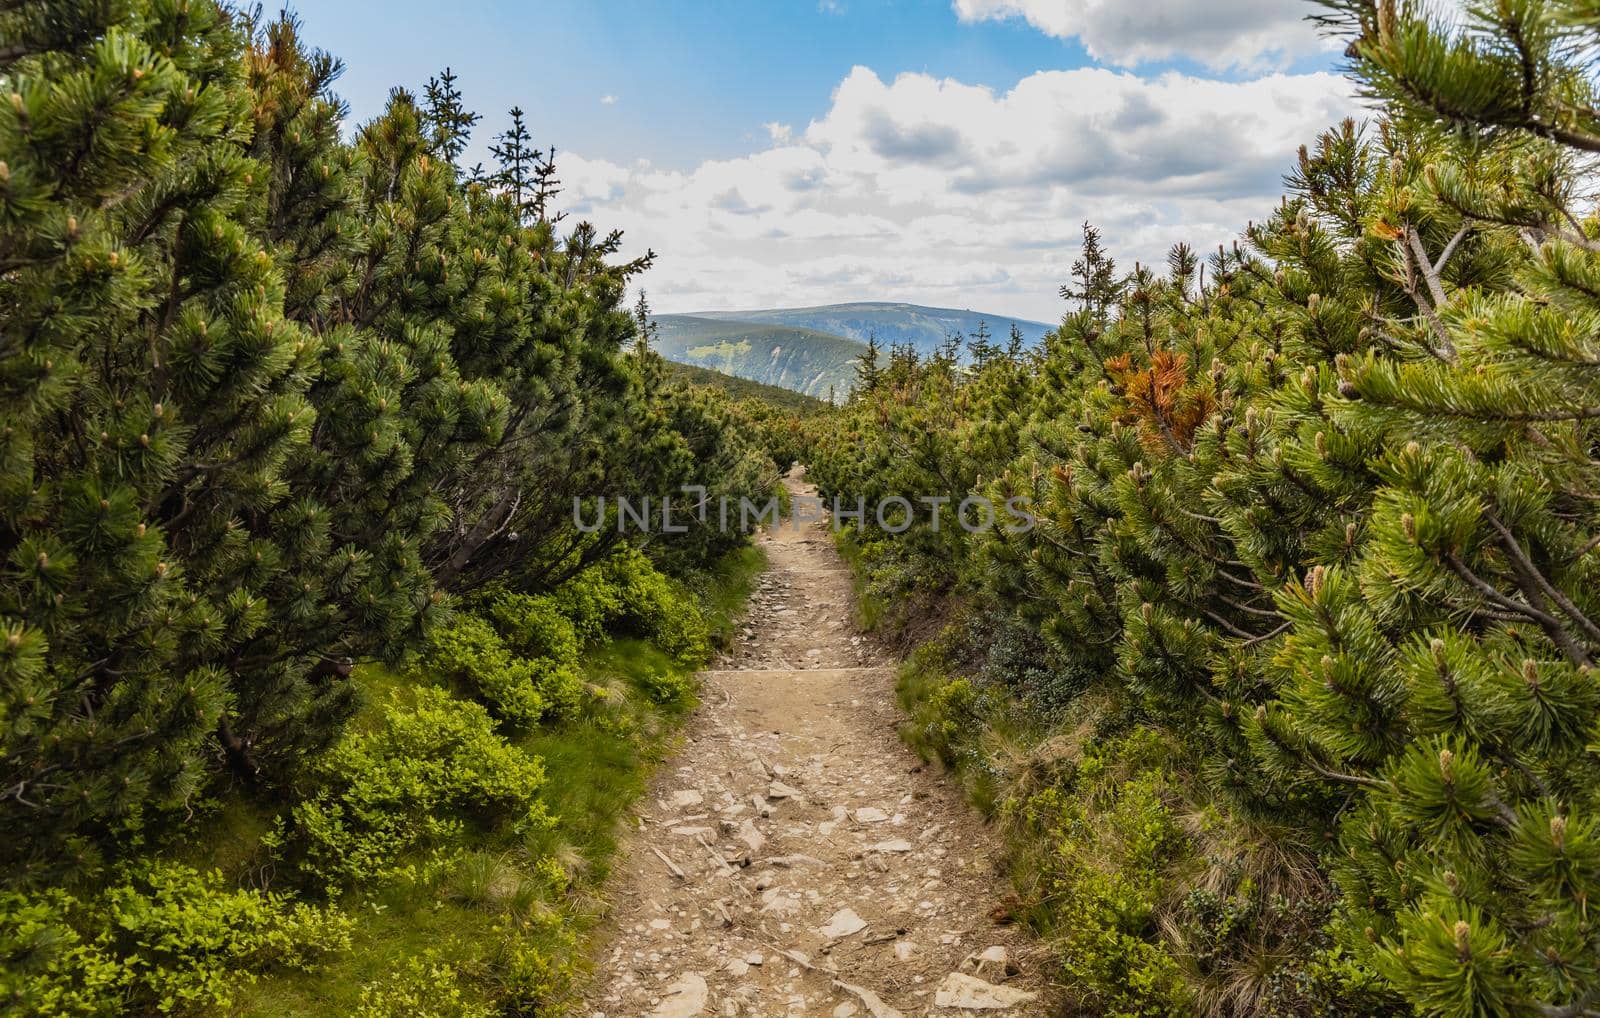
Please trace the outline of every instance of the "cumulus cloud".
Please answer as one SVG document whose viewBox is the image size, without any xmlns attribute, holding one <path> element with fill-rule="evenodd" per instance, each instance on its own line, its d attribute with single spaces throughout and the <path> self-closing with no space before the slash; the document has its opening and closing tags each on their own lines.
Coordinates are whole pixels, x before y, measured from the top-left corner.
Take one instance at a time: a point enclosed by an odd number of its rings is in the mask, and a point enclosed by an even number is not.
<svg viewBox="0 0 1600 1018">
<path fill-rule="evenodd" d="M 1279 66 L 1290 60 L 1331 46 L 1305 19 L 1311 5 L 1293 0 L 1145 0 L 1136 4 L 1121 0 L 952 0 L 961 21 L 1021 19 L 1042 32 L 1060 38 L 1077 38 L 1095 59 L 1124 67 L 1185 56 L 1211 68 Z"/>
<path fill-rule="evenodd" d="M 614 105 L 618 102 L 617 96 L 611 94 L 607 94 L 600 97 L 600 103 L 607 106 Z"/>
<path fill-rule="evenodd" d="M 658 309 L 669 311 L 892 299 L 988 309 L 1050 320 L 1061 310 L 1054 295 L 1076 253 L 1081 222 L 1094 220 L 1121 261 L 1158 261 L 1180 239 L 1205 248 L 1234 238 L 1247 221 L 1271 211 L 1297 146 L 1357 108 L 1346 81 L 1332 74 L 1271 75 L 1249 82 L 1223 82 L 1173 74 L 1150 79 L 1097 67 L 1035 73 L 1005 92 L 915 73 L 886 81 L 858 66 L 836 88 L 829 111 L 800 130 L 770 124 L 768 146 L 735 158 L 706 161 L 688 170 L 666 170 L 644 162 L 629 166 L 568 155 L 560 168 L 571 210 L 604 226 L 623 228 L 632 250 L 654 249 L 661 257 L 643 282 Z"/>
</svg>

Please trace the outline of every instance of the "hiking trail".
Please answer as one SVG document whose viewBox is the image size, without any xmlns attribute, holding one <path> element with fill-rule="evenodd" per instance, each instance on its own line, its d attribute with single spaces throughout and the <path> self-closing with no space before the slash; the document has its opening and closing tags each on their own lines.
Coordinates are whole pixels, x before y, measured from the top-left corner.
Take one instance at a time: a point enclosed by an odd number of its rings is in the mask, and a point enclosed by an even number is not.
<svg viewBox="0 0 1600 1018">
<path fill-rule="evenodd" d="M 621 849 L 607 892 L 613 905 L 583 1013 L 593 1018 L 687 1018 L 694 1015 L 898 1018 L 975 1014 L 1048 1015 L 1047 957 L 1024 931 L 1004 924 L 1006 880 L 997 870 L 998 837 L 963 800 L 959 789 L 900 742 L 896 729 L 905 717 L 894 700 L 895 661 L 854 630 L 851 580 L 824 524 L 796 526 L 786 519 L 757 537 L 769 560 L 734 646 L 702 678 L 702 701 L 673 757 L 660 767 Z M 815 495 L 801 476 L 784 480 L 795 496 Z"/>
</svg>

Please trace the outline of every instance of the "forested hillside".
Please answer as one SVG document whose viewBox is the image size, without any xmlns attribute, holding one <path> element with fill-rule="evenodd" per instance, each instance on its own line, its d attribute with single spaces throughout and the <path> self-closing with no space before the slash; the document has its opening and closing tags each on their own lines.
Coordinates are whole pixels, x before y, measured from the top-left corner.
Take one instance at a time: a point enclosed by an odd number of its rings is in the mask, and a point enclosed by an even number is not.
<svg viewBox="0 0 1600 1018">
<path fill-rule="evenodd" d="M 574 526 L 574 502 L 704 484 L 710 494 L 767 498 L 777 476 L 762 417 L 719 391 L 677 382 L 644 343 L 623 295 L 649 261 L 618 259 L 619 235 L 559 216 L 555 167 L 514 110 L 485 169 L 456 165 L 478 120 L 445 71 L 419 92 L 395 89 L 382 116 L 342 136 L 337 60 L 301 38 L 293 19 L 238 15 L 208 0 L 0 4 L 0 424 L 0 973 L 0 1001 L 7 1013 L 97 1015 L 156 1013 L 465 1015 L 549 1013 L 569 996 L 617 822 L 694 689 L 689 676 L 722 638 L 760 560 L 742 537 L 699 521 L 648 541 Z"/>
<path fill-rule="evenodd" d="M 656 351 L 669 360 L 706 368 L 765 384 L 789 389 L 823 400 L 844 394 L 855 381 L 855 362 L 865 350 L 865 345 L 833 334 L 803 328 L 719 320 L 681 315 L 654 316 Z"/>
<path fill-rule="evenodd" d="M 770 405 L 803 417 L 819 414 L 827 410 L 829 405 L 824 401 L 792 390 L 740 378 L 710 369 L 668 361 L 665 365 L 670 374 L 696 385 L 718 389 L 737 399 Z"/>
<path fill-rule="evenodd" d="M 913 742 L 961 770 L 975 797 L 1009 832 L 1020 916 L 1054 945 L 1074 1013 L 1103 1015 L 1593 1015 L 1600 1011 L 1600 818 L 1600 501 L 1600 225 L 1592 206 L 1600 126 L 1592 77 L 1596 10 L 1576 0 L 1475 4 L 1463 23 L 1414 5 L 1342 0 L 1323 9 L 1379 115 L 1370 123 L 1335 125 L 1287 164 L 1286 195 L 1235 245 L 1204 255 L 1180 244 L 1164 266 L 1116 266 L 1092 228 L 1064 289 L 1069 313 L 1037 353 L 985 349 L 975 372 L 904 348 L 865 363 L 855 395 L 817 434 L 810 477 L 847 505 L 892 495 L 949 497 L 942 529 L 921 509 L 902 531 L 845 531 L 874 613 L 916 639 L 945 622 L 901 678 Z M 966 533 L 949 515 L 968 494 L 1030 499 L 1038 525 Z"/>
</svg>

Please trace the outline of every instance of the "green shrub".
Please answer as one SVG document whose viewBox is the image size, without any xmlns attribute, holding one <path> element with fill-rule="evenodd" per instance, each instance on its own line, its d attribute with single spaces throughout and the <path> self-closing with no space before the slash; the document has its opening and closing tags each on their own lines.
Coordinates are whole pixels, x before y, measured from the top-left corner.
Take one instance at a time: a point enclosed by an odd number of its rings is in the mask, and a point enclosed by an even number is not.
<svg viewBox="0 0 1600 1018">
<path fill-rule="evenodd" d="M 494 597 L 488 604 L 487 613 L 497 632 L 513 652 L 527 658 L 546 658 L 566 664 L 575 664 L 579 657 L 580 643 L 577 627 L 568 607 L 553 595 L 540 596 L 503 592 Z"/>
<path fill-rule="evenodd" d="M 463 989 L 461 976 L 455 967 L 442 961 L 412 958 L 405 968 L 386 979 L 364 987 L 353 1018 L 491 1018 L 494 1013 L 487 1005 L 470 999 Z"/>
<path fill-rule="evenodd" d="M 328 786 L 293 809 L 296 828 L 304 842 L 309 871 L 330 883 L 341 884 L 391 874 L 396 861 L 413 846 L 449 843 L 460 833 L 464 821 L 529 828 L 549 822 L 537 795 L 546 778 L 540 761 L 502 739 L 482 706 L 453 698 L 438 688 L 421 687 L 410 704 L 397 692 L 374 732 L 351 732 L 317 765 Z"/>
<path fill-rule="evenodd" d="M 1351 929 L 1347 916 L 1336 916 L 1329 926 L 1336 939 L 1351 942 L 1358 939 L 1363 945 L 1355 949 L 1340 943 L 1327 946 L 1313 954 L 1298 977 L 1295 989 L 1304 1002 L 1304 1010 L 1320 1018 L 1398 1018 L 1416 1014 L 1416 1010 L 1400 997 L 1394 986 L 1383 979 L 1365 959 L 1369 953 L 1364 930 Z"/>
<path fill-rule="evenodd" d="M 324 955 L 350 948 L 351 921 L 336 909 L 293 903 L 281 895 L 227 887 L 219 872 L 202 873 L 179 864 L 157 863 L 102 892 L 94 901 L 82 901 L 57 888 L 34 896 L 17 893 L 0 893 L 0 998 L 10 1013 L 77 1015 L 117 1015 L 146 1010 L 168 1013 L 211 1007 L 227 1008 L 239 983 L 271 968 L 311 969 Z"/>
<path fill-rule="evenodd" d="M 109 1015 L 119 1013 L 124 1003 L 132 998 L 132 973 L 122 960 L 91 941 L 86 943 L 74 924 L 87 909 L 64 891 L 54 889 L 35 895 L 0 893 L 0 1002 L 10 1014 Z"/>
<path fill-rule="evenodd" d="M 486 600 L 482 615 L 463 613 L 433 635 L 428 664 L 487 703 L 496 715 L 525 728 L 542 721 L 571 719 L 582 705 L 583 686 L 578 667 L 580 647 L 612 635 L 636 636 L 650 641 L 683 667 L 697 667 L 709 657 L 711 640 L 707 624 L 693 594 L 657 570 L 643 553 L 628 546 L 565 583 L 550 595 L 532 595 L 502 591 Z M 692 692 L 692 680 L 675 670 L 652 675 L 647 693 L 656 704 L 684 702 Z"/>
<path fill-rule="evenodd" d="M 659 706 L 684 704 L 692 700 L 695 694 L 695 683 L 692 674 L 676 669 L 651 668 L 642 670 L 638 676 L 640 685 L 653 703 Z"/>
<path fill-rule="evenodd" d="M 490 978 L 496 989 L 496 1008 L 499 1014 L 509 1016 L 541 1016 L 559 1013 L 551 1008 L 551 1000 L 561 997 L 573 984 L 575 972 L 573 963 L 555 960 L 559 957 L 573 957 L 577 947 L 576 937 L 563 926 L 561 918 L 553 913 L 546 913 L 533 922 L 535 928 L 526 935 L 512 934 L 501 941 L 491 959 Z"/>
<path fill-rule="evenodd" d="M 918 729 L 917 740 L 920 745 L 933 752 L 948 765 L 956 764 L 961 749 L 960 741 L 964 736 L 969 737 L 980 731 L 974 724 L 978 719 L 976 711 L 979 695 L 972 682 L 965 678 L 958 678 L 937 687 L 915 713 L 914 722 Z"/>
<path fill-rule="evenodd" d="M 599 567 L 613 586 L 621 603 L 621 610 L 616 620 L 627 632 L 648 638 L 682 663 L 692 666 L 702 664 L 709 654 L 710 642 L 705 622 L 692 597 L 669 578 L 658 571 L 638 549 L 628 548 L 612 556 Z"/>
<path fill-rule="evenodd" d="M 554 623 L 542 630 L 542 635 L 567 643 L 560 646 L 565 658 L 519 656 L 487 620 L 464 612 L 432 635 L 428 663 L 441 674 L 462 684 L 465 689 L 486 703 L 497 716 L 517 726 L 528 727 L 545 720 L 572 715 L 582 700 L 582 683 L 576 667 L 577 651 L 571 630 Z M 525 636 L 530 645 L 542 637 L 531 630 Z M 530 617 L 547 618 L 547 613 L 530 613 Z"/>
<path fill-rule="evenodd" d="M 580 642 L 587 644 L 604 639 L 607 627 L 623 613 L 623 602 L 618 589 L 600 565 L 585 570 L 558 588 L 555 598 L 571 623 Z"/>
<path fill-rule="evenodd" d="M 1164 774 L 1140 761 L 1134 774 L 1124 778 L 1125 763 L 1142 755 L 1137 736 L 1100 746 L 1083 761 L 1072 789 L 1052 787 L 1031 797 L 1025 808 L 1038 834 L 1048 838 L 1051 847 L 1041 863 L 1048 902 L 1048 934 L 1058 941 L 1063 980 L 1084 1012 L 1120 1016 L 1159 1016 L 1188 1014 L 1187 995 L 1180 968 L 1161 942 L 1156 915 L 1171 883 L 1170 871 L 1185 847 L 1181 832 L 1162 794 Z"/>
</svg>

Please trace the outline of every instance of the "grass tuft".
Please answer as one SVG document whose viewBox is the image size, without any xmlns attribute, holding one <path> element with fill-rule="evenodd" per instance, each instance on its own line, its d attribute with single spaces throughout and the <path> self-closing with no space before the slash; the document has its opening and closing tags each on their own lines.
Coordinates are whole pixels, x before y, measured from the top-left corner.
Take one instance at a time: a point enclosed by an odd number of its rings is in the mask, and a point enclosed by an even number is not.
<svg viewBox="0 0 1600 1018">
<path fill-rule="evenodd" d="M 467 852 L 458 860 L 447 882 L 447 892 L 452 899 L 472 908 L 490 910 L 512 894 L 521 876 L 495 855 L 487 852 Z"/>
</svg>

